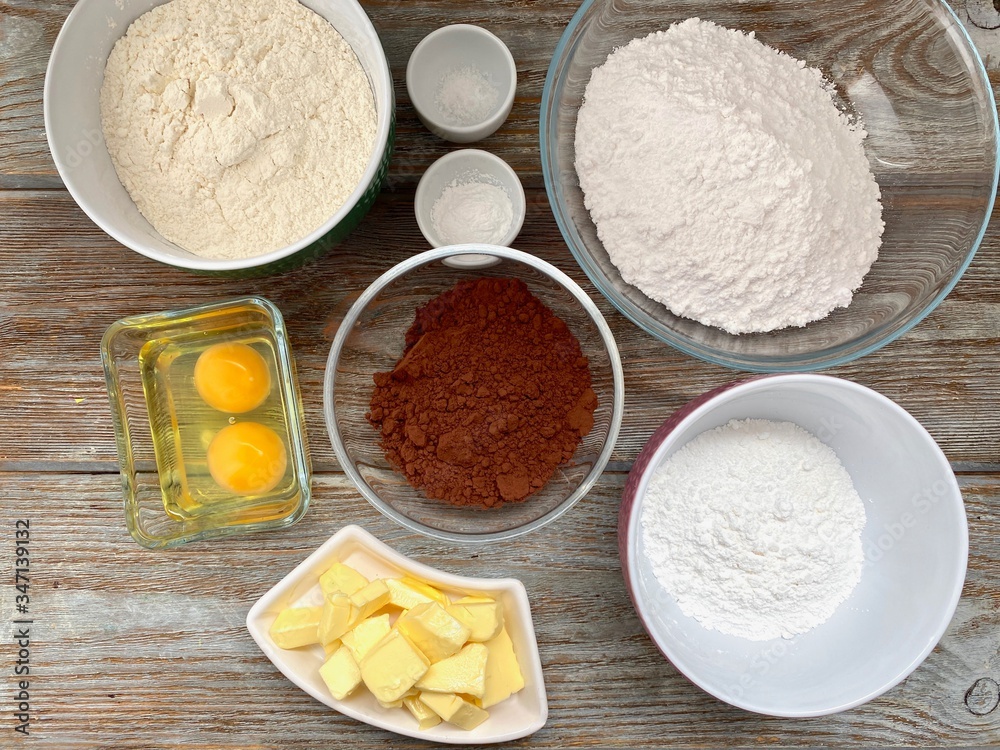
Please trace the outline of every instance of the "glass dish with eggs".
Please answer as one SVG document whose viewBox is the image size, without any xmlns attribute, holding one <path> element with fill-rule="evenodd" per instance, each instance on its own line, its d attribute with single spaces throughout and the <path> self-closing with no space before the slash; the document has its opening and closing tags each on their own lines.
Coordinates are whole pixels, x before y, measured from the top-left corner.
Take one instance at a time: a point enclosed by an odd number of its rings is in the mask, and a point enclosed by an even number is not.
<svg viewBox="0 0 1000 750">
<path fill-rule="evenodd" d="M 139 544 L 151 548 L 171 547 L 191 541 L 287 527 L 303 516 L 310 500 L 310 465 L 293 362 L 281 313 L 268 299 L 248 297 L 181 310 L 131 317 L 112 324 L 102 340 L 102 357 L 116 431 L 128 531 Z"/>
</svg>

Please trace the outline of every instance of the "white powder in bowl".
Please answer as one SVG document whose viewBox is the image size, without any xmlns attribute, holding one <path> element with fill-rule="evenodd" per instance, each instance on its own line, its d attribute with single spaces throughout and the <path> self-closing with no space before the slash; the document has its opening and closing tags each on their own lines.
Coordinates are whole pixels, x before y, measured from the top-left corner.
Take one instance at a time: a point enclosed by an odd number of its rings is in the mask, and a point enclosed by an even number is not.
<svg viewBox="0 0 1000 750">
<path fill-rule="evenodd" d="M 435 93 L 435 102 L 442 116 L 453 125 L 468 126 L 480 123 L 487 119 L 497 107 L 500 97 L 498 89 L 492 82 L 489 76 L 476 68 L 467 66 L 449 70 L 442 77 Z"/>
<path fill-rule="evenodd" d="M 866 511 L 849 475 L 832 449 L 795 424 L 748 418 L 700 434 L 668 458 L 652 476 L 643 501 L 641 523 L 644 550 L 656 577 L 687 615 L 720 632 L 752 640 L 791 637 L 824 623 L 857 586 L 864 561 L 861 534 L 866 522 Z"/>
<path fill-rule="evenodd" d="M 585 201 L 604 247 L 625 280 L 678 315 L 737 334 L 805 325 L 847 305 L 877 256 L 883 229 L 879 190 L 862 147 L 865 132 L 838 109 L 820 71 L 760 43 L 753 36 L 693 18 L 620 47 L 591 74 L 575 133 L 576 167 Z"/>
<path fill-rule="evenodd" d="M 214 258 L 242 258 L 264 254 L 301 240 L 333 216 L 359 184 L 373 150 L 376 130 L 376 106 L 368 78 L 351 48 L 328 21 L 294 0 L 173 0 L 138 17 L 116 44 L 107 62 L 101 94 L 102 125 L 107 146 L 119 178 L 144 216 L 167 239 L 198 255 Z"/>
<path fill-rule="evenodd" d="M 479 243 L 488 244 L 499 244 L 510 231 L 513 221 L 513 203 L 504 186 L 490 182 L 488 176 L 477 174 L 457 179 L 448 184 L 433 205 L 431 211 L 431 220 L 434 231 L 445 244 Z"/>
</svg>

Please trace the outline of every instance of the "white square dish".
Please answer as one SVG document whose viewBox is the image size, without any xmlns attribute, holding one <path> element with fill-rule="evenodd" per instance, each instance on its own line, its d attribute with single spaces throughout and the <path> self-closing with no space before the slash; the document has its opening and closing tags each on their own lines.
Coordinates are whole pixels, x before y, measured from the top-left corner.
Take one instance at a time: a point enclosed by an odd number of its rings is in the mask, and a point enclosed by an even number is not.
<svg viewBox="0 0 1000 750">
<path fill-rule="evenodd" d="M 392 549 L 358 526 L 349 525 L 339 531 L 260 598 L 247 614 L 247 628 L 261 650 L 289 680 L 317 700 L 346 715 L 374 726 L 411 737 L 449 744 L 479 744 L 505 742 L 532 734 L 546 724 L 547 703 L 543 677 L 527 595 L 522 583 L 515 579 L 481 579 L 456 576 L 411 560 Z M 479 593 L 496 598 L 503 603 L 506 628 L 513 643 L 525 684 L 522 690 L 489 710 L 490 718 L 470 732 L 444 722 L 424 731 L 406 709 L 384 709 L 367 690 L 360 690 L 342 701 L 334 700 L 318 672 L 325 659 L 322 647 L 317 645 L 295 649 L 283 649 L 275 645 L 269 634 L 269 629 L 280 611 L 291 606 L 314 606 L 322 603 L 322 594 L 317 580 L 337 560 L 351 566 L 367 577 L 409 576 L 426 581 L 452 596 Z"/>
</svg>

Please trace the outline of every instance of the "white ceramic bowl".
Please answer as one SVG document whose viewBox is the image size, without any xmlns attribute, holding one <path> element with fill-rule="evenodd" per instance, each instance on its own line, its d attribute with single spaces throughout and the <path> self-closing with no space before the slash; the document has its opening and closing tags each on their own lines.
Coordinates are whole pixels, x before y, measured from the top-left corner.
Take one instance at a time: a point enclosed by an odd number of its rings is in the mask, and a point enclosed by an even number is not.
<svg viewBox="0 0 1000 750">
<path fill-rule="evenodd" d="M 503 124 L 511 110 L 516 88 L 516 66 L 510 51 L 502 41 L 489 31 L 473 25 L 457 24 L 440 28 L 425 37 L 414 49 L 409 59 L 406 71 L 407 91 L 419 118 L 431 132 L 446 140 L 458 143 L 469 143 L 488 137 Z M 449 120 L 436 101 L 438 90 L 443 77 L 452 71 L 471 68 L 485 74 L 498 93 L 497 103 L 487 116 L 477 122 L 462 124 Z"/>
<path fill-rule="evenodd" d="M 230 260 L 202 258 L 164 239 L 141 214 L 116 174 L 103 138 L 99 97 L 106 61 L 114 45 L 136 18 L 166 0 L 81 0 L 72 9 L 55 42 L 46 73 L 43 100 L 45 126 L 50 151 L 63 182 L 83 211 L 100 227 L 118 242 L 154 260 L 200 273 L 234 276 L 259 276 L 286 270 L 312 259 L 342 240 L 360 221 L 375 199 L 385 176 L 392 147 L 395 97 L 387 60 L 374 27 L 356 0 L 305 0 L 304 5 L 328 20 L 352 47 L 370 81 L 376 101 L 377 127 L 374 147 L 361 181 L 346 202 L 315 231 L 289 246 L 251 258 Z"/>
<path fill-rule="evenodd" d="M 447 187 L 454 183 L 485 182 L 502 187 L 510 199 L 513 213 L 512 223 L 506 234 L 490 244 L 510 247 L 522 228 L 526 212 L 526 202 L 523 187 L 516 173 L 504 160 L 486 151 L 475 149 L 464 149 L 449 153 L 435 161 L 425 172 L 418 184 L 415 196 L 414 207 L 417 223 L 425 238 L 435 248 L 450 245 L 480 241 L 473 237 L 446 237 L 441 235 L 435 226 L 433 219 L 434 206 Z"/>
<path fill-rule="evenodd" d="M 624 576 L 637 613 L 660 651 L 687 677 L 709 693 L 736 706 L 768 715 L 795 717 L 825 715 L 857 706 L 889 690 L 913 671 L 934 648 L 953 616 L 964 582 L 968 552 L 967 522 L 960 490 L 946 457 L 923 427 L 892 400 L 858 384 L 828 376 L 803 374 L 766 376 L 714 390 L 689 403 L 668 419 L 646 443 L 627 481 L 619 518 L 619 543 Z M 644 552 L 641 525 L 644 497 L 651 473 L 671 454 L 703 431 L 746 417 L 795 422 L 831 447 L 841 459 L 866 507 L 867 523 L 861 535 L 866 559 L 858 586 L 827 622 L 789 640 L 751 641 L 710 630 L 681 612 L 675 600 L 659 585 Z"/>
<path fill-rule="evenodd" d="M 452 575 L 416 562 L 398 553 L 358 526 L 345 526 L 258 600 L 248 613 L 246 623 L 250 634 L 266 656 L 296 685 L 317 700 L 348 716 L 380 728 L 428 741 L 453 744 L 482 744 L 509 741 L 532 734 L 545 724 L 548 710 L 543 677 L 527 594 L 522 583 L 515 579 L 476 579 Z M 427 582 L 452 595 L 484 594 L 501 601 L 504 608 L 506 629 L 511 639 L 526 686 L 506 700 L 489 709 L 490 718 L 469 732 L 444 722 L 422 731 L 407 709 L 383 709 L 367 690 L 360 689 L 341 702 L 333 698 L 319 674 L 325 655 L 319 645 L 295 649 L 283 649 L 275 645 L 269 634 L 269 629 L 280 611 L 291 606 L 317 606 L 323 599 L 317 578 L 337 561 L 348 564 L 367 577 L 410 576 Z"/>
</svg>

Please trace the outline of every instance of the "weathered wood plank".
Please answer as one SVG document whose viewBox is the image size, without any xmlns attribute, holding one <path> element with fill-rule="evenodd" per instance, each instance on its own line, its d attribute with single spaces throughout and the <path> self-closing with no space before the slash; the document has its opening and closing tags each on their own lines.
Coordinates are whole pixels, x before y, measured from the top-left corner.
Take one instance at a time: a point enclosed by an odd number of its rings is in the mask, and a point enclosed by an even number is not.
<svg viewBox="0 0 1000 750">
<path fill-rule="evenodd" d="M 42 461 L 58 461 L 64 465 L 99 461 L 113 469 L 115 447 L 99 354 L 99 342 L 108 324 L 128 315 L 182 307 L 252 293 L 268 296 L 283 311 L 291 333 L 316 466 L 322 469 L 336 466 L 322 417 L 322 377 L 335 329 L 353 298 L 390 265 L 427 248 L 412 215 L 412 189 L 400 188 L 383 195 L 363 224 L 341 247 L 303 269 L 268 279 L 239 281 L 195 276 L 145 259 L 110 240 L 88 219 L 63 192 L 0 192 L 0 338 L 5 346 L 0 361 L 0 469 Z M 1000 230 L 992 228 L 969 273 L 943 305 L 903 339 L 857 362 L 829 371 L 874 387 L 899 402 L 927 426 L 953 462 L 966 466 L 995 465 L 1000 457 L 1000 424 L 994 418 L 1000 390 L 994 371 L 1000 331 Z M 541 190 L 530 190 L 528 219 L 516 245 L 556 264 L 585 287 L 610 322 L 620 348 L 626 375 L 626 414 L 614 461 L 630 462 L 657 425 L 676 408 L 707 389 L 747 375 L 696 361 L 651 338 L 618 313 L 589 283 L 562 242 Z"/>
<path fill-rule="evenodd" d="M 890 745 L 1000 746 L 1000 714 L 989 693 L 1000 676 L 1000 546 L 995 509 L 1000 498 L 1000 436 L 995 351 L 1000 335 L 1000 230 L 991 229 L 973 267 L 944 304 L 906 337 L 872 356 L 830 372 L 873 386 L 909 409 L 935 436 L 962 475 L 970 525 L 970 567 L 962 602 L 943 642 L 908 681 L 864 707 L 832 717 L 802 721 L 768 719 L 730 708 L 696 689 L 659 655 L 638 624 L 622 586 L 615 543 L 616 513 L 625 474 L 610 470 L 578 507 L 551 527 L 504 545 L 462 548 L 410 535 L 373 511 L 339 474 L 323 425 L 321 386 L 327 351 L 341 316 L 357 293 L 391 264 L 426 248 L 412 217 L 412 188 L 430 162 L 456 147 L 430 135 L 415 117 L 403 84 L 407 56 L 422 36 L 446 22 L 479 23 L 506 40 L 520 68 L 516 101 L 507 124 L 481 145 L 511 162 L 528 188 L 528 219 L 517 245 L 555 263 L 583 285 L 607 316 L 621 348 L 626 374 L 626 417 L 611 468 L 625 469 L 658 423 L 688 399 L 742 374 L 695 361 L 645 335 L 612 309 L 585 278 L 562 242 L 543 193 L 537 144 L 538 106 L 550 54 L 579 0 L 470 3 L 453 0 L 362 0 L 383 39 L 396 84 L 399 132 L 389 183 L 371 215 L 340 249 L 304 269 L 266 280 L 232 281 L 196 277 L 143 259 L 108 239 L 62 191 L 0 192 L 0 528 L 9 532 L 16 518 L 32 518 L 33 738 L 40 748 L 181 746 L 189 748 L 330 747 L 429 746 L 366 727 L 331 711 L 294 688 L 255 648 L 242 624 L 251 603 L 344 523 L 360 523 L 408 555 L 458 574 L 521 577 L 531 598 L 549 693 L 550 723 L 515 747 L 574 747 Z M 301 524 L 285 532 L 153 553 L 135 546 L 124 531 L 114 444 L 97 345 L 106 326 L 120 317 L 247 294 L 263 294 L 277 303 L 287 318 L 297 359 L 317 475 L 314 506 Z M 41 109 L 42 78 L 49 49 L 74 0 L 0 0 L 0 188 L 48 188 L 60 184 L 45 145 Z M 12 586 L 0 587 L 0 660 L 12 664 Z M 0 711 L 9 718 L 12 677 L 6 667 Z M 1000 31 L 973 35 L 983 48 L 999 48 Z M 10 580 L 13 554 L 0 555 L 4 580 Z M 987 59 L 996 86 L 998 56 Z"/>
<path fill-rule="evenodd" d="M 550 703 L 549 725 L 517 746 L 541 748 L 579 747 L 875 745 L 983 746 L 1000 743 L 1000 709 L 976 716 L 966 704 L 966 693 L 978 679 L 1000 679 L 1000 543 L 993 511 L 1000 498 L 996 477 L 967 477 L 963 483 L 972 536 L 969 574 L 958 612 L 942 643 L 907 681 L 865 706 L 835 716 L 808 720 L 770 719 L 731 708 L 695 688 L 658 654 L 635 617 L 622 584 L 614 534 L 623 474 L 608 473 L 591 495 L 555 524 L 513 542 L 475 547 L 453 546 L 410 534 L 376 513 L 338 476 L 321 476 L 315 483 L 315 502 L 303 522 L 285 532 L 193 545 L 175 551 L 149 552 L 134 544 L 124 531 L 116 476 L 6 476 L 0 527 L 9 532 L 16 518 L 31 518 L 32 600 L 32 731 L 36 747 L 328 747 L 333 736 L 338 747 L 423 746 L 342 717 L 297 690 L 257 650 L 242 624 L 250 604 L 342 525 L 357 522 L 406 554 L 456 574 L 480 576 L 515 576 L 525 583 L 532 606 Z M 12 586 L 0 588 L 3 613 L 13 611 Z M 11 664 L 11 639 L 4 635 L 0 659 Z M 13 560 L 7 553 L 0 566 L 9 577 Z"/>
<path fill-rule="evenodd" d="M 59 184 L 54 178 L 55 169 L 46 144 L 42 111 L 43 80 L 50 50 L 61 25 L 72 6 L 72 2 L 54 3 L 30 3 L 2 2 L 0 6 L 0 187 L 45 187 Z"/>
</svg>

